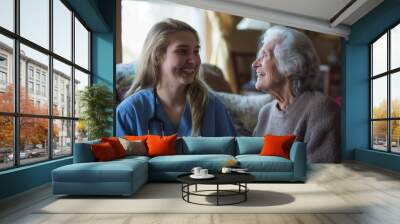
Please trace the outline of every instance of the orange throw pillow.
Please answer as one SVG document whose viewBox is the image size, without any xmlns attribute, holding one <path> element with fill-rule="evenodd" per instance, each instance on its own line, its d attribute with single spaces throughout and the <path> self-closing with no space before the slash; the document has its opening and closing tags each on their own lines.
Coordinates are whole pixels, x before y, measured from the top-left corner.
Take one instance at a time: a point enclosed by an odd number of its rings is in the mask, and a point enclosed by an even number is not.
<svg viewBox="0 0 400 224">
<path fill-rule="evenodd" d="M 94 144 L 91 145 L 91 149 L 97 161 L 107 161 L 112 160 L 117 158 L 117 157 L 113 148 L 111 144 L 107 142 L 102 142 L 104 143 Z"/>
<path fill-rule="evenodd" d="M 287 159 L 290 159 L 290 149 L 292 145 L 296 138 L 296 136 L 294 135 L 279 136 L 269 135 L 265 135 L 264 138 L 264 144 L 262 149 L 260 153 L 260 155 L 265 156 L 278 156 L 283 157 Z"/>
<path fill-rule="evenodd" d="M 145 142 L 147 138 L 147 135 L 141 136 L 130 136 L 126 135 L 123 137 L 127 140 L 132 141 L 142 140 L 141 141 Z"/>
<path fill-rule="evenodd" d="M 101 140 L 101 142 L 106 142 L 110 143 L 110 144 L 114 150 L 117 157 L 118 158 L 124 157 L 126 156 L 126 152 L 123 146 L 120 142 L 118 138 L 116 137 L 103 137 Z"/>
<path fill-rule="evenodd" d="M 175 145 L 177 137 L 177 135 L 166 136 L 152 135 L 148 135 L 147 138 L 148 156 L 155 157 L 153 156 L 170 155 L 176 155 L 176 149 Z"/>
</svg>

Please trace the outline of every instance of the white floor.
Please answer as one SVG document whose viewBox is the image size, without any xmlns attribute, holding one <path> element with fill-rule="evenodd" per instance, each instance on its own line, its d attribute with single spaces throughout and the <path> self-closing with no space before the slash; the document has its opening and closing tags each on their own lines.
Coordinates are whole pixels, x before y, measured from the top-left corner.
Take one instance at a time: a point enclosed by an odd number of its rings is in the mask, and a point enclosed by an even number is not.
<svg viewBox="0 0 400 224">
<path fill-rule="evenodd" d="M 307 224 L 318 223 L 363 223 L 396 224 L 400 223 L 400 174 L 391 172 L 357 163 L 346 163 L 342 164 L 315 164 L 310 167 L 307 183 L 319 185 L 347 201 L 354 201 L 365 205 L 360 213 L 339 213 L 319 214 L 315 213 L 299 214 L 38 214 L 34 212 L 47 203 L 54 201 L 54 197 L 51 193 L 50 185 L 46 185 L 4 200 L 0 202 L 0 223 L 23 223 L 36 224 L 41 223 L 45 224 L 54 223 L 82 223 L 87 224 L 91 223 L 124 224 L 132 223 L 143 224 L 169 223 L 173 224 L 184 223 L 214 224 L 227 223 L 231 224 L 274 223 L 303 223 Z M 317 204 L 317 196 L 315 199 Z"/>
</svg>

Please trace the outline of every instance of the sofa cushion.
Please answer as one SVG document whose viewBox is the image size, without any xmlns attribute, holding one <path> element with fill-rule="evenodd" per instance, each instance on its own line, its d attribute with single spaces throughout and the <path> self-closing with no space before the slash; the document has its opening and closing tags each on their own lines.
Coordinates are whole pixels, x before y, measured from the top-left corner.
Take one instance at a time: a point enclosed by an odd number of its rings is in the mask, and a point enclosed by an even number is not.
<svg viewBox="0 0 400 224">
<path fill-rule="evenodd" d="M 115 160 L 112 162 L 122 162 L 131 163 L 131 162 L 136 160 L 146 162 L 150 159 L 150 157 L 144 156 L 132 155 L 128 155 L 130 156 L 126 156 L 126 157 Z M 133 163 L 135 163 L 134 161 Z"/>
<path fill-rule="evenodd" d="M 142 141 L 146 141 L 147 137 L 147 135 L 139 136 L 135 136 L 125 135 L 124 138 L 125 139 L 132 141 L 140 140 Z"/>
<path fill-rule="evenodd" d="M 139 155 L 143 156 L 147 155 L 147 151 L 146 146 L 144 141 L 140 140 L 133 140 L 133 141 L 122 138 L 119 138 L 119 140 L 123 147 L 126 152 L 126 155 Z"/>
<path fill-rule="evenodd" d="M 118 138 L 119 137 L 105 137 L 101 138 L 102 143 L 105 142 L 111 143 L 110 144 L 114 150 L 115 154 L 117 158 L 121 158 L 125 156 L 126 156 L 126 152 L 124 148 L 120 142 Z"/>
<path fill-rule="evenodd" d="M 171 155 L 175 155 L 177 150 L 176 149 L 176 144 L 177 136 L 175 133 L 174 135 L 166 136 L 152 135 L 148 135 L 146 142 L 147 143 L 148 151 L 148 156 L 154 157 L 155 156 Z"/>
<path fill-rule="evenodd" d="M 130 156 L 124 158 L 106 162 L 101 162 L 79 163 L 67 165 L 56 169 L 52 171 L 52 178 L 53 193 L 56 194 L 81 195 L 130 195 L 134 193 L 144 184 L 148 181 L 148 165 L 147 163 L 148 157 L 142 156 Z"/>
<path fill-rule="evenodd" d="M 274 136 L 276 135 L 265 135 L 264 138 L 264 144 L 262 149 L 260 153 L 261 156 L 278 156 L 283 157 L 287 159 L 290 159 L 290 149 L 292 145 L 296 138 L 296 136 L 294 135 Z"/>
<path fill-rule="evenodd" d="M 104 142 L 97 144 L 93 144 L 91 145 L 91 149 L 97 161 L 101 161 L 99 162 L 105 161 L 109 161 L 118 158 L 115 151 L 110 143 L 106 142 Z"/>
<path fill-rule="evenodd" d="M 210 154 L 219 154 L 234 155 L 235 151 L 235 146 L 234 137 L 217 137 L 219 138 L 213 137 L 182 137 L 181 150 L 182 150 L 181 154 L 189 155 Z"/>
<path fill-rule="evenodd" d="M 52 171 L 53 175 L 53 181 L 64 182 L 127 182 L 132 181 L 133 172 L 137 172 L 144 169 L 141 168 L 148 165 L 144 161 L 131 159 L 131 161 L 119 161 L 119 160 L 104 162 L 86 163 L 82 163 L 72 164 L 60 167 Z"/>
<path fill-rule="evenodd" d="M 282 157 L 272 156 L 249 155 L 239 155 L 235 157 L 238 161 L 241 168 L 247 168 L 249 172 L 293 172 L 293 164 L 291 160 L 286 159 Z"/>
<path fill-rule="evenodd" d="M 237 145 L 236 151 L 236 155 L 251 154 L 259 154 L 263 146 L 264 142 L 264 138 L 262 137 L 236 137 Z"/>
<path fill-rule="evenodd" d="M 204 155 L 186 155 L 164 156 L 154 157 L 149 160 L 149 170 L 152 172 L 156 171 L 171 172 L 171 171 L 176 172 L 191 172 L 192 167 L 202 167 L 208 169 L 212 172 L 218 171 L 226 164 L 229 159 L 236 159 L 230 155 L 224 155 L 206 154 Z"/>
</svg>

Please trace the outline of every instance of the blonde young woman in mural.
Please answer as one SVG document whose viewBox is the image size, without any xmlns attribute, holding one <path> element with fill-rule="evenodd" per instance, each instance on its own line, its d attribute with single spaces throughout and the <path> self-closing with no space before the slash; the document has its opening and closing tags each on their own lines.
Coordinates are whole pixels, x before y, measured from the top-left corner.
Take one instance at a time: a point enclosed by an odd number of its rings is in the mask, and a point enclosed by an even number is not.
<svg viewBox="0 0 400 224">
<path fill-rule="evenodd" d="M 267 30 L 264 34 L 262 40 L 262 46 L 259 51 L 257 59 L 252 64 L 253 69 L 256 70 L 257 77 L 256 88 L 268 93 L 276 99 L 262 107 L 259 113 L 258 121 L 254 133 L 255 136 L 262 136 L 266 134 L 279 135 L 295 134 L 298 139 L 307 143 L 307 158 L 308 162 L 338 162 L 341 160 L 340 139 L 340 110 L 333 100 L 319 92 L 313 91 L 312 87 L 314 79 L 319 72 L 319 58 L 311 41 L 305 34 L 290 28 L 280 26 L 276 26 Z"/>
<path fill-rule="evenodd" d="M 236 132 L 229 116 L 222 103 L 212 93 L 208 92 L 206 87 L 198 78 L 198 72 L 201 62 L 199 54 L 199 38 L 197 32 L 190 26 L 184 22 L 172 19 L 166 19 L 154 25 L 149 32 L 145 40 L 143 51 L 138 66 L 138 70 L 136 78 L 126 95 L 126 97 L 117 108 L 116 121 L 117 136 L 130 135 L 162 134 L 167 135 L 176 134 L 180 136 L 235 136 Z"/>
</svg>

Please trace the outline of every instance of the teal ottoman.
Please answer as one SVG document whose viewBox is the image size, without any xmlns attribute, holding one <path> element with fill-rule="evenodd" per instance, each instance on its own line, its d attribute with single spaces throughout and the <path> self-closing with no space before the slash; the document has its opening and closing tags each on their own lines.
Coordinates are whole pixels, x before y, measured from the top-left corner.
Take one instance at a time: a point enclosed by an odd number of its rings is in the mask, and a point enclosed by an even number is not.
<svg viewBox="0 0 400 224">
<path fill-rule="evenodd" d="M 136 192 L 139 188 L 147 182 L 148 178 L 148 157 L 134 156 L 132 157 L 128 157 L 118 160 L 103 162 L 76 163 L 60 167 L 52 171 L 53 191 L 54 194 L 83 195 L 131 195 Z"/>
</svg>

